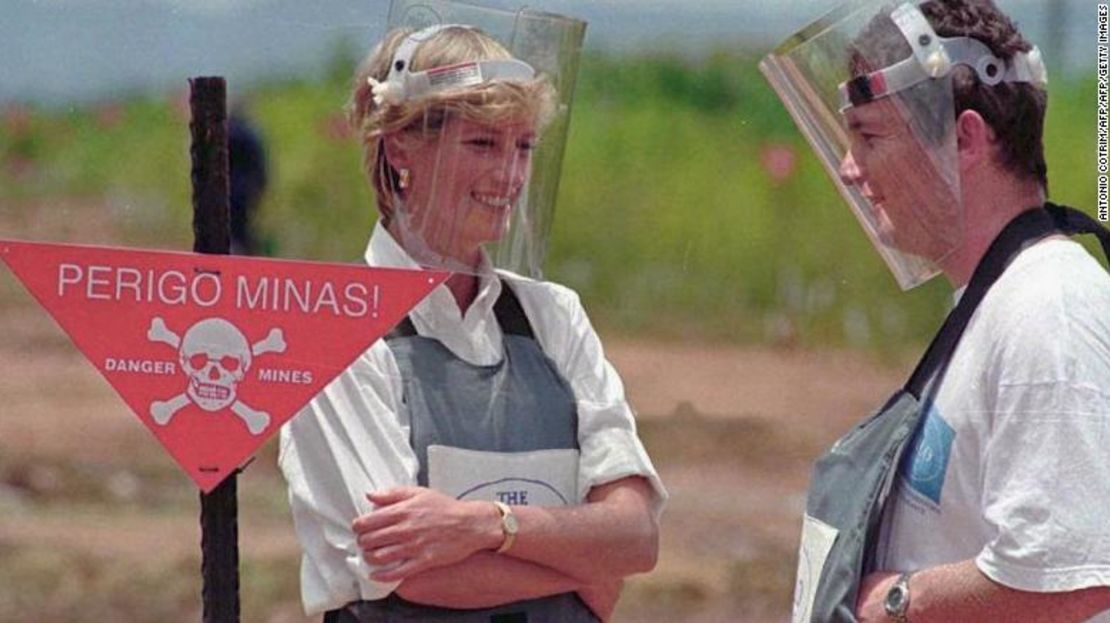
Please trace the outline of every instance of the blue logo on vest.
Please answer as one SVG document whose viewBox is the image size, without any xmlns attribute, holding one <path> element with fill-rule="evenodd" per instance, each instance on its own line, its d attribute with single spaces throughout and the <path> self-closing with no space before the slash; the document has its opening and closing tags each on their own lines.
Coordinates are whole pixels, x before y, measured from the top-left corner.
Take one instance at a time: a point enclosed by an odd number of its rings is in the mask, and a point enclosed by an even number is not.
<svg viewBox="0 0 1110 623">
<path fill-rule="evenodd" d="M 935 405 L 929 405 L 924 425 L 919 432 L 913 446 L 905 458 L 901 472 L 913 490 L 939 505 L 953 443 L 956 434 L 954 430 L 940 415 Z"/>
</svg>

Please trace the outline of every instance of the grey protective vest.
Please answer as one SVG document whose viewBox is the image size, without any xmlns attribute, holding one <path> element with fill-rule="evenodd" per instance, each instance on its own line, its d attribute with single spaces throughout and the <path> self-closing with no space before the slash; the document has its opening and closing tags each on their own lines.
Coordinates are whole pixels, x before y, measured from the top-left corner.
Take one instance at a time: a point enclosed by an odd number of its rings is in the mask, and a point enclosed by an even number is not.
<svg viewBox="0 0 1110 623">
<path fill-rule="evenodd" d="M 838 532 L 823 564 L 815 563 L 803 540 L 795 589 L 795 621 L 802 617 L 808 623 L 856 623 L 855 608 L 861 578 L 875 568 L 876 546 L 884 505 L 890 493 L 902 454 L 914 436 L 936 388 L 976 307 L 1012 259 L 1024 248 L 1050 234 L 1092 233 L 1099 237 L 1104 252 L 1110 259 L 1110 232 L 1082 212 L 1048 203 L 1043 209 L 1030 210 L 1018 216 L 998 235 L 977 267 L 963 296 L 953 309 L 904 388 L 895 393 L 877 413 L 854 427 L 814 464 L 807 500 L 806 514 Z M 798 610 L 812 599 L 809 617 L 800 616 Z"/>
<path fill-rule="evenodd" d="M 500 362 L 485 367 L 462 361 L 436 339 L 420 336 L 407 317 L 385 339 L 401 371 L 404 388 L 404 402 L 410 418 L 412 446 L 419 460 L 418 483 L 428 486 L 428 446 L 435 444 L 471 450 L 502 452 L 518 452 L 553 449 L 578 449 L 576 404 L 572 390 L 540 347 L 524 312 L 508 284 L 502 281 L 502 291 L 493 309 L 503 334 L 503 356 Z M 327 623 L 356 623 L 414 621 L 448 621 L 455 623 L 596 623 L 597 619 L 575 593 L 566 593 L 488 609 L 468 610 L 433 607 L 410 603 L 394 593 L 382 600 L 353 602 L 324 616 Z"/>
</svg>

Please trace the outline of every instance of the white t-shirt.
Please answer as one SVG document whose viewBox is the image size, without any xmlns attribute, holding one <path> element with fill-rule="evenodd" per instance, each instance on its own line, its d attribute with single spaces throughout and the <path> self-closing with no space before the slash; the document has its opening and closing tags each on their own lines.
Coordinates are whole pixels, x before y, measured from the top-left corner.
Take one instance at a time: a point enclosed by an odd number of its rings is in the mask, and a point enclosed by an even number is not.
<svg viewBox="0 0 1110 623">
<path fill-rule="evenodd" d="M 288 482 L 291 510 L 303 553 L 301 571 L 302 601 L 307 614 L 319 613 L 359 599 L 379 599 L 389 594 L 397 585 L 374 582 L 367 577 L 373 571 L 363 559 L 350 526 L 352 519 L 373 509 L 365 496 L 368 492 L 398 486 L 415 486 L 418 461 L 409 443 L 409 422 L 402 406 L 403 384 L 395 358 L 383 340 L 379 340 L 282 428 L 279 464 Z M 604 357 L 601 344 L 574 292 L 566 287 L 501 272 L 499 276 L 511 282 L 541 347 L 570 386 L 577 402 L 579 454 L 577 492 L 581 503 L 591 488 L 629 476 L 645 476 L 654 487 L 656 512 L 661 511 L 666 492 L 636 433 L 634 418 L 618 374 Z M 492 365 L 502 358 L 502 333 L 492 309 L 501 291 L 501 282 L 487 265 L 481 271 L 478 296 L 463 318 L 446 284 L 439 286 L 409 314 L 419 335 L 438 339 L 456 356 L 474 365 Z M 366 261 L 372 266 L 413 268 L 417 266 L 380 224 L 374 230 L 366 252 Z"/>
<path fill-rule="evenodd" d="M 907 450 L 880 535 L 879 568 L 906 572 L 973 558 L 983 574 L 1004 585 L 1024 591 L 1059 592 L 1110 584 L 1110 276 L 1078 243 L 1056 237 L 1036 243 L 1017 257 L 988 292 L 966 329 L 916 443 Z M 1090 620 L 1110 623 L 1110 612 Z"/>
</svg>

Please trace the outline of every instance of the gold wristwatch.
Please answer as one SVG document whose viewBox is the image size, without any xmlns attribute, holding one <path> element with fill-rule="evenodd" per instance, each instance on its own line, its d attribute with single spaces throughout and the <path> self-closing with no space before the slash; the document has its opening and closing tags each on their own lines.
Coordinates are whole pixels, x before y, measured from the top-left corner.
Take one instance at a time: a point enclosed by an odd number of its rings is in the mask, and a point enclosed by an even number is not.
<svg viewBox="0 0 1110 623">
<path fill-rule="evenodd" d="M 512 510 L 508 505 L 498 501 L 493 501 L 500 514 L 501 527 L 504 539 L 496 553 L 503 553 L 509 550 L 514 543 L 519 528 L 517 519 Z"/>
</svg>

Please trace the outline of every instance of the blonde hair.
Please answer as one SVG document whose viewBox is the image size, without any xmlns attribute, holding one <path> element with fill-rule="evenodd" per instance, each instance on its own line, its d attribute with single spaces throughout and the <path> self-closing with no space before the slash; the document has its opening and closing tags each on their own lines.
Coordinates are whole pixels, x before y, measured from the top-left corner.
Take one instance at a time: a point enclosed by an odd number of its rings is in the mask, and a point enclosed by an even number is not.
<svg viewBox="0 0 1110 623">
<path fill-rule="evenodd" d="M 375 104 L 368 77 L 382 82 L 387 79 L 395 52 L 413 29 L 397 29 L 388 33 L 356 70 L 353 89 L 347 107 L 348 120 L 363 146 L 363 167 L 376 194 L 379 213 L 388 222 L 394 207 L 394 194 L 398 187 L 398 173 L 388 161 L 383 146 L 384 137 L 395 132 L 416 132 L 428 140 L 434 140 L 447 117 L 455 114 L 474 122 L 492 124 L 524 118 L 535 120 L 538 129 L 542 129 L 553 117 L 555 109 L 555 91 L 546 77 L 539 77 L 526 82 L 494 81 L 432 94 L 427 97 L 395 104 L 387 102 Z M 410 72 L 473 61 L 511 59 L 511 55 L 500 43 L 479 30 L 470 27 L 452 26 L 439 31 L 420 44 L 411 59 Z"/>
</svg>

